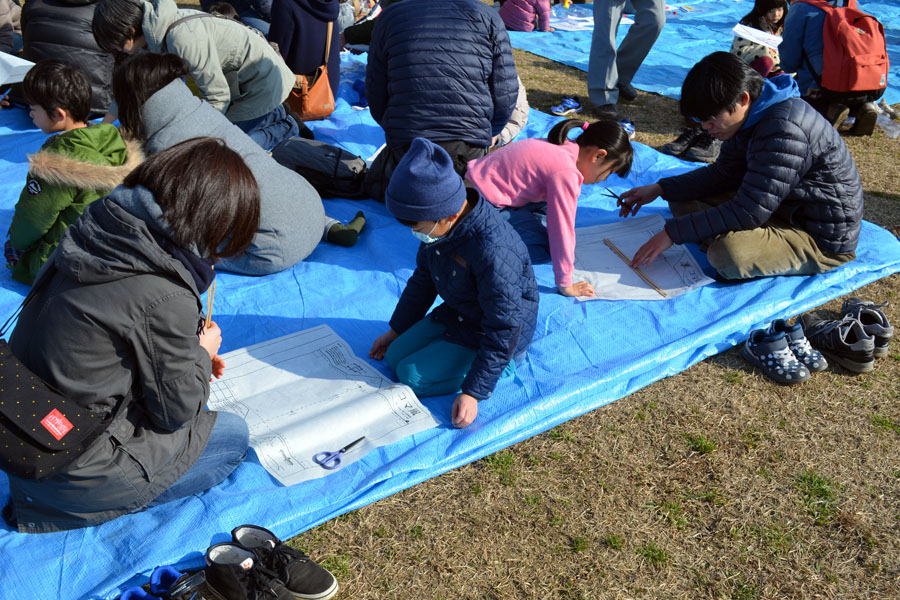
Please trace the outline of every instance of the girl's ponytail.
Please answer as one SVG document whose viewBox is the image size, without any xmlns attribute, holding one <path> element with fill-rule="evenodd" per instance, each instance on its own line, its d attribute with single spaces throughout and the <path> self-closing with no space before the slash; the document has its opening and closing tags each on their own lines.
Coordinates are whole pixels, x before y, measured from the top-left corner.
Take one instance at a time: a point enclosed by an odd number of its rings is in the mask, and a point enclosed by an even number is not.
<svg viewBox="0 0 900 600">
<path fill-rule="evenodd" d="M 614 172 L 618 175 L 624 177 L 630 171 L 633 158 L 633 149 L 624 128 L 616 120 L 602 119 L 590 124 L 586 121 L 578 119 L 567 119 L 556 124 L 548 134 L 548 142 L 557 145 L 563 145 L 568 138 L 569 132 L 576 127 L 581 128 L 582 132 L 574 141 L 580 147 L 596 147 L 606 151 L 608 159 L 614 161 Z"/>
</svg>

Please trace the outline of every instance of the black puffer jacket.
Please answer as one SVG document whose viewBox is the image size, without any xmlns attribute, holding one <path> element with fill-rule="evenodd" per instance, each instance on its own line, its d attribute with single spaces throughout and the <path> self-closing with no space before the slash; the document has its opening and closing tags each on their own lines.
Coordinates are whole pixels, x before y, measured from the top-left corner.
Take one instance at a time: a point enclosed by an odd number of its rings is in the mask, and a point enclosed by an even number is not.
<svg viewBox="0 0 900 600">
<path fill-rule="evenodd" d="M 774 215 L 812 235 L 821 250 L 842 254 L 853 252 L 857 246 L 863 209 L 863 189 L 853 158 L 837 132 L 816 110 L 798 97 L 772 104 L 755 125 L 745 127 L 723 144 L 718 160 L 712 165 L 678 176 L 660 180 L 664 198 L 670 202 L 692 200 L 719 193 L 737 190 L 734 198 L 714 208 L 668 220 L 665 229 L 674 243 L 699 242 L 727 232 L 753 229 L 764 224 Z"/>
<path fill-rule="evenodd" d="M 112 99 L 111 80 L 114 63 L 114 56 L 100 49 L 93 36 L 91 24 L 97 0 L 28 0 L 23 7 L 21 18 L 25 58 L 34 62 L 45 59 L 53 58 L 77 64 L 86 71 L 91 80 L 93 92 L 91 107 L 93 113 L 105 113 Z"/>
<path fill-rule="evenodd" d="M 502 131 L 514 109 L 518 93 L 517 75 L 505 26 L 494 9 L 477 0 L 406 0 L 389 6 L 376 20 L 369 49 L 366 83 L 366 93 L 372 116 L 384 129 L 388 146 L 395 149 L 404 147 L 418 136 L 437 141 L 461 140 L 478 147 L 490 147 L 492 137 Z"/>
</svg>

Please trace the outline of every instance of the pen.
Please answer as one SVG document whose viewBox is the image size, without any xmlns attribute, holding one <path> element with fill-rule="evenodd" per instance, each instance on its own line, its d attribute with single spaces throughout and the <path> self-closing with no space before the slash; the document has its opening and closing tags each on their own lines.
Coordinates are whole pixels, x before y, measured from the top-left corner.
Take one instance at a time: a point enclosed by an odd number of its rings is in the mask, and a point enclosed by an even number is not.
<svg viewBox="0 0 900 600">
<path fill-rule="evenodd" d="M 2 102 L 10 92 L 12 88 L 8 88 L 6 91 L 1 94 L 0 95 L 0 102 Z"/>
</svg>

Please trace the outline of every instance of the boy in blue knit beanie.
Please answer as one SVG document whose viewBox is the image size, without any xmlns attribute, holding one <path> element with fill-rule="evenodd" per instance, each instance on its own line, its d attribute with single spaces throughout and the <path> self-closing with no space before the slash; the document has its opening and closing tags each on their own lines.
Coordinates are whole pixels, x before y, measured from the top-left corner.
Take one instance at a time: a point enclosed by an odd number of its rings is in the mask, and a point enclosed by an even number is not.
<svg viewBox="0 0 900 600">
<path fill-rule="evenodd" d="M 375 360 L 386 359 L 400 381 L 410 386 L 419 397 L 457 393 L 450 416 L 455 427 L 467 427 L 478 414 L 477 402 L 490 397 L 499 379 L 515 373 L 516 363 L 522 360 L 534 334 L 538 307 L 538 291 L 527 249 L 513 228 L 476 190 L 465 186 L 446 150 L 423 138 L 416 138 L 395 170 L 385 194 L 386 208 L 420 240 L 415 268 L 389 322 L 390 329 L 375 340 L 369 354 Z M 426 315 L 439 294 L 444 302 Z"/>
</svg>

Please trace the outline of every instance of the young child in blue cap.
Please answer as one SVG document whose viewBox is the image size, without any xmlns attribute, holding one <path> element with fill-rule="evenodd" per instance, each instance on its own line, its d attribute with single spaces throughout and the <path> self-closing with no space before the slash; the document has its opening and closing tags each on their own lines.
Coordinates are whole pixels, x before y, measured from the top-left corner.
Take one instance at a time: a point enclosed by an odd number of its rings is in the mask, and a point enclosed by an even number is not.
<svg viewBox="0 0 900 600">
<path fill-rule="evenodd" d="M 415 268 L 389 322 L 391 328 L 375 340 L 369 354 L 375 360 L 386 359 L 400 381 L 410 386 L 419 397 L 458 393 L 452 408 L 452 424 L 464 428 L 476 419 L 478 401 L 490 397 L 499 379 L 515 373 L 516 362 L 522 360 L 535 330 L 538 306 L 538 291 L 527 249 L 513 228 L 475 189 L 466 188 L 446 150 L 423 138 L 416 138 L 395 170 L 385 194 L 386 208 L 420 240 Z M 444 302 L 425 315 L 439 294 Z"/>
</svg>

